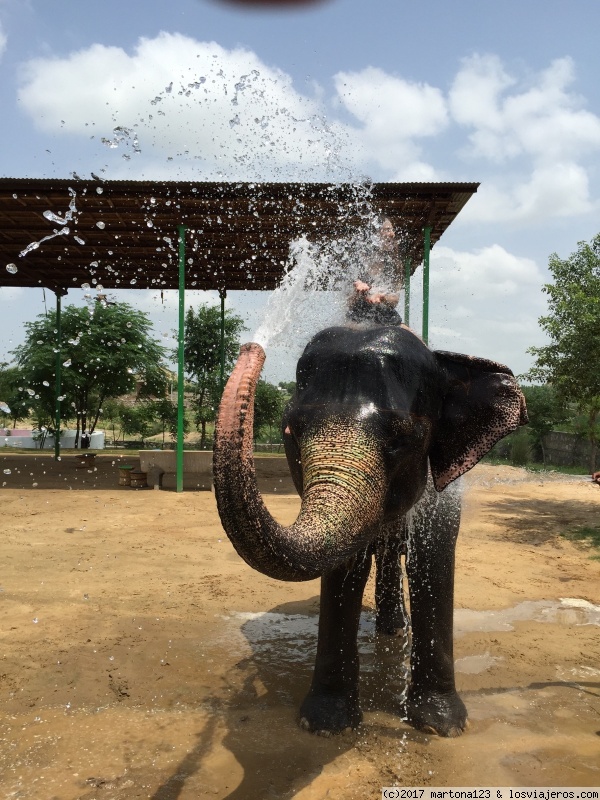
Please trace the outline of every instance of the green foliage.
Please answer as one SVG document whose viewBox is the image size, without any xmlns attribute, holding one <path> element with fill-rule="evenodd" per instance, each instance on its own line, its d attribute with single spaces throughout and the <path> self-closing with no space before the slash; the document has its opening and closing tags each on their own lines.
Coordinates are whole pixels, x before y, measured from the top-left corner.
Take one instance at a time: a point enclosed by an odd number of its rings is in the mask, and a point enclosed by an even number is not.
<svg viewBox="0 0 600 800">
<path fill-rule="evenodd" d="M 161 427 L 163 445 L 165 438 L 165 432 L 168 431 L 172 441 L 176 441 L 178 433 L 178 405 L 165 397 L 152 402 L 150 405 L 154 415 L 154 419 L 158 422 Z M 184 414 L 183 423 L 183 431 L 184 435 L 188 433 L 189 429 L 189 422 Z"/>
<path fill-rule="evenodd" d="M 284 396 L 288 399 L 292 397 L 296 390 L 296 382 L 294 381 L 285 382 L 281 380 L 278 384 L 278 388 L 283 392 Z"/>
<path fill-rule="evenodd" d="M 554 387 L 548 385 L 534 386 L 521 386 L 526 399 L 529 422 L 527 428 L 530 434 L 533 446 L 541 453 L 544 464 L 546 460 L 543 442 L 544 437 L 559 425 L 567 421 L 569 417 L 569 410 L 564 402 L 560 400 Z"/>
<path fill-rule="evenodd" d="M 153 406 L 151 402 L 146 401 L 138 403 L 134 406 L 130 407 L 123 406 L 121 416 L 122 428 L 125 435 L 132 436 L 139 435 L 142 443 L 150 436 L 158 433 L 160 429 L 157 423 Z"/>
<path fill-rule="evenodd" d="M 260 379 L 257 385 L 254 403 L 254 433 L 256 438 L 263 428 L 268 427 L 271 438 L 272 436 L 272 427 L 280 425 L 284 407 L 286 400 L 283 392 L 277 387 Z"/>
<path fill-rule="evenodd" d="M 185 370 L 191 380 L 194 396 L 191 404 L 193 409 L 195 426 L 201 431 L 201 447 L 205 446 L 207 424 L 214 421 L 220 400 L 221 388 L 220 380 L 221 360 L 221 307 L 201 304 L 196 311 L 190 307 L 185 316 L 184 360 Z M 239 350 L 239 336 L 246 329 L 242 318 L 226 310 L 224 317 L 224 356 L 225 380 L 235 364 Z"/>
<path fill-rule="evenodd" d="M 552 384 L 559 398 L 563 401 L 576 403 L 577 407 L 588 415 L 587 435 L 592 445 L 592 469 L 595 469 L 595 453 L 598 440 L 597 423 L 600 412 L 600 323 L 600 233 L 590 243 L 580 242 L 577 250 L 566 259 L 560 259 L 555 253 L 550 257 L 549 268 L 554 280 L 543 288 L 548 296 L 549 315 L 539 318 L 539 322 L 551 341 L 547 346 L 530 348 L 529 352 L 537 358 L 535 364 L 528 374 L 529 379 Z"/>
<path fill-rule="evenodd" d="M 526 466 L 531 459 L 531 441 L 528 432 L 522 429 L 512 435 L 510 445 L 510 460 L 513 466 Z"/>
<path fill-rule="evenodd" d="M 61 420 L 67 419 L 76 413 L 78 429 L 94 432 L 105 398 L 120 396 L 133 391 L 137 381 L 157 392 L 164 386 L 163 349 L 151 336 L 151 324 L 146 314 L 124 303 L 96 304 L 82 308 L 71 306 L 64 308 L 61 315 L 62 343 L 60 354 L 62 385 Z M 26 341 L 13 352 L 22 371 L 25 390 L 32 390 L 37 401 L 38 419 L 54 420 L 54 389 L 56 376 L 57 342 L 56 312 L 54 311 L 26 324 Z"/>
<path fill-rule="evenodd" d="M 34 402 L 29 395 L 23 391 L 24 378 L 21 370 L 17 367 L 9 366 L 7 362 L 0 362 L 0 401 L 4 402 L 11 411 L 0 413 L 0 424 L 4 424 L 4 420 L 11 420 L 13 429 L 19 420 L 27 418 Z"/>
<path fill-rule="evenodd" d="M 595 548 L 600 549 L 600 527 L 598 526 L 593 527 L 587 526 L 579 526 L 568 531 L 562 534 L 564 537 L 573 541 L 578 541 L 586 543 Z M 593 556 L 596 559 L 600 559 L 600 553 Z"/>
<path fill-rule="evenodd" d="M 117 439 L 117 428 L 122 428 L 122 417 L 127 407 L 119 400 L 112 398 L 107 398 L 102 405 L 100 418 L 104 425 L 109 425 L 112 429 L 112 437 L 114 443 Z"/>
</svg>

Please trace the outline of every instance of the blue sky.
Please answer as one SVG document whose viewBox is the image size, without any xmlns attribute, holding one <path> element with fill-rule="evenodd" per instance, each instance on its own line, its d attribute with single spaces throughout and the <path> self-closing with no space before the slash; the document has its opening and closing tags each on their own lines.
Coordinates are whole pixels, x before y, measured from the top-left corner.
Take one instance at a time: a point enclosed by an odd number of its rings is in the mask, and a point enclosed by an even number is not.
<svg viewBox="0 0 600 800">
<path fill-rule="evenodd" d="M 492 3 L 432 0 L 422 2 L 331 0 L 287 11 L 249 10 L 214 0 L 80 3 L 69 0 L 0 0 L 0 175 L 42 177 L 100 174 L 104 177 L 257 180 L 428 180 L 480 181 L 482 187 L 432 253 L 431 346 L 497 359 L 519 372 L 528 368 L 527 346 L 544 342 L 537 321 L 545 308 L 541 287 L 548 279 L 546 266 L 549 253 L 567 254 L 599 231 L 600 96 L 597 48 L 600 13 L 597 1 Z M 41 290 L 2 290 L 1 360 L 21 340 L 23 322 L 44 310 Z M 164 305 L 150 292 L 118 294 L 152 314 L 157 336 L 164 341 L 175 324 L 176 298 L 169 293 Z M 291 319 L 295 347 L 267 352 L 267 378 L 291 378 L 293 360 L 312 326 Z M 248 338 L 261 321 L 268 297 L 257 293 L 233 293 L 228 302 L 247 319 Z M 328 322 L 327 308 L 315 311 L 312 327 Z M 214 295 L 189 294 L 188 302 L 216 301 Z M 84 303 L 83 291 L 72 290 L 68 301 Z M 129 129 L 130 135 L 115 134 L 116 125 Z"/>
</svg>

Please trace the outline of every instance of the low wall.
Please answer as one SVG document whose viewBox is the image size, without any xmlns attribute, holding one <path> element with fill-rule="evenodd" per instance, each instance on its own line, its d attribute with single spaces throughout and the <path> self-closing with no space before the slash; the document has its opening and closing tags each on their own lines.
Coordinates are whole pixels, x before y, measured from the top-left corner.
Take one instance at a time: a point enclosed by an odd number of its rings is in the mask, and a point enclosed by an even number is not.
<svg viewBox="0 0 600 800">
<path fill-rule="evenodd" d="M 553 431 L 544 437 L 544 445 L 548 462 L 561 466 L 582 466 L 588 468 L 590 463 L 591 453 L 591 445 L 587 440 L 572 433 Z"/>
<path fill-rule="evenodd" d="M 285 457 L 266 456 L 255 458 L 255 467 L 258 486 L 261 491 L 267 492 L 296 493 Z M 185 450 L 183 454 L 184 462 L 183 489 L 201 489 L 212 490 L 212 451 L 197 451 Z M 150 472 L 154 467 L 163 470 L 162 483 L 163 488 L 168 489 L 175 488 L 176 459 L 176 450 L 139 450 L 140 469 L 145 472 Z"/>
<path fill-rule="evenodd" d="M 37 430 L 36 432 L 29 429 L 24 429 L 0 428 L 0 446 L 30 449 L 39 449 L 50 450 L 54 449 L 54 436 L 48 435 L 44 442 L 44 447 L 40 449 L 40 443 Z M 67 429 L 61 434 L 60 443 L 60 448 L 75 448 L 75 443 L 76 431 Z M 105 445 L 105 431 L 95 431 L 90 438 L 90 449 L 104 449 Z"/>
</svg>

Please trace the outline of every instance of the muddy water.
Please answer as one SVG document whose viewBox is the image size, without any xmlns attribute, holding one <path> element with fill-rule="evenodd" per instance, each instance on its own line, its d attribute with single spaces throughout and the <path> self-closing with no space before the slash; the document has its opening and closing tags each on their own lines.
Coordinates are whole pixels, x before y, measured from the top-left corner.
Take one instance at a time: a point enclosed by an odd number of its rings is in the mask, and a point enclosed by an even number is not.
<svg viewBox="0 0 600 800">
<path fill-rule="evenodd" d="M 108 485 L 84 495 L 55 490 L 15 490 L 3 494 L 4 532 L 0 600 L 0 796 L 38 799 L 177 798 L 379 798 L 381 785 L 599 785 L 600 781 L 600 564 L 572 543 L 547 536 L 540 545 L 540 518 L 529 515 L 532 504 L 547 503 L 543 525 L 559 528 L 569 519 L 595 518 L 600 497 L 583 484 L 547 487 L 523 484 L 474 490 L 467 503 L 458 557 L 455 653 L 458 686 L 468 708 L 471 726 L 461 739 L 445 740 L 411 730 L 399 717 L 406 672 L 401 640 L 373 637 L 372 586 L 367 591 L 360 635 L 364 723 L 358 731 L 326 739 L 305 734 L 296 724 L 297 709 L 309 685 L 316 637 L 319 582 L 295 585 L 262 579 L 242 564 L 221 532 L 212 495 L 119 491 Z M 274 513 L 286 523 L 296 515 L 297 498 L 272 496 L 266 498 Z M 505 507 L 511 508 L 510 527 L 506 525 Z"/>
</svg>

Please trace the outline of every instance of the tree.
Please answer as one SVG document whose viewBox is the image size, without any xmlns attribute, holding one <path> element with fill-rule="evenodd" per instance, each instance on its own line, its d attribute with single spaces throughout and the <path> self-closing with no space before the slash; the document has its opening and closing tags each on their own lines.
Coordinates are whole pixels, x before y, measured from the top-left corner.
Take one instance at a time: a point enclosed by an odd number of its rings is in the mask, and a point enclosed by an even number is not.
<svg viewBox="0 0 600 800">
<path fill-rule="evenodd" d="M 63 309 L 61 317 L 62 341 L 60 356 L 62 364 L 62 401 L 60 405 L 61 419 L 67 419 L 70 413 L 76 414 L 77 422 L 76 447 L 80 432 L 93 433 L 105 399 L 132 392 L 139 381 L 156 392 L 164 392 L 165 373 L 162 361 L 166 351 L 151 336 L 151 323 L 146 314 L 124 303 L 97 303 L 81 308 L 72 305 Z M 22 371 L 26 391 L 33 391 L 49 420 L 54 418 L 54 391 L 56 367 L 56 312 L 50 312 L 26 324 L 26 341 L 13 352 Z"/>
<path fill-rule="evenodd" d="M 146 438 L 156 433 L 158 428 L 153 408 L 151 402 L 145 401 L 130 407 L 123 406 L 121 415 L 122 427 L 124 434 L 129 435 L 139 435 L 143 446 Z"/>
<path fill-rule="evenodd" d="M 546 384 L 538 386 L 534 385 L 521 387 L 525 396 L 529 420 L 528 427 L 533 444 L 541 453 L 543 463 L 546 464 L 546 456 L 544 446 L 544 437 L 548 434 L 558 425 L 565 422 L 569 416 L 568 409 L 558 396 L 556 390 L 551 386 Z"/>
<path fill-rule="evenodd" d="M 296 382 L 292 381 L 288 382 L 280 381 L 277 385 L 282 394 L 284 398 L 285 402 L 289 401 L 294 394 L 296 390 Z"/>
<path fill-rule="evenodd" d="M 587 435 L 591 445 L 591 470 L 595 471 L 598 436 L 598 419 L 600 411 L 600 296 L 600 233 L 590 243 L 579 242 L 577 250 L 566 259 L 560 259 L 555 253 L 550 257 L 548 266 L 555 282 L 543 286 L 548 297 L 549 313 L 538 321 L 551 340 L 547 346 L 529 348 L 529 352 L 536 356 L 536 363 L 527 375 L 529 379 L 552 384 L 560 400 L 573 403 L 588 416 Z"/>
<path fill-rule="evenodd" d="M 167 398 L 162 398 L 152 402 L 152 406 L 155 418 L 161 426 L 162 438 L 162 444 L 164 445 L 166 431 L 168 430 L 172 441 L 176 441 L 178 433 L 178 405 Z M 183 428 L 184 436 L 189 430 L 189 422 L 184 415 L 183 424 Z"/>
<path fill-rule="evenodd" d="M 194 397 L 192 401 L 195 423 L 201 434 L 201 448 L 205 445 L 207 424 L 214 421 L 221 391 L 220 380 L 221 356 L 221 313 L 219 307 L 201 304 L 196 311 L 190 307 L 187 312 L 185 321 L 184 360 L 185 371 L 193 383 Z M 246 329 L 242 318 L 226 310 L 224 320 L 224 364 L 226 377 L 231 371 L 239 353 L 239 335 Z"/>
<path fill-rule="evenodd" d="M 122 428 L 122 419 L 124 411 L 126 408 L 122 402 L 117 399 L 109 398 L 104 401 L 101 411 L 101 420 L 104 425 L 108 424 L 112 429 L 112 435 L 113 443 L 116 443 L 117 439 L 117 427 L 121 428 L 121 433 L 123 433 Z"/>
<path fill-rule="evenodd" d="M 12 427 L 15 428 L 18 421 L 27 418 L 35 401 L 29 394 L 23 391 L 24 379 L 21 370 L 17 367 L 11 366 L 6 362 L 0 362 L 0 399 L 4 404 L 4 413 L 12 422 Z M 0 420 L 3 418 L 0 413 Z"/>
<path fill-rule="evenodd" d="M 272 438 L 272 426 L 280 424 L 285 403 L 285 399 L 281 390 L 277 387 L 263 380 L 259 380 L 256 390 L 254 402 L 254 430 L 256 438 L 262 429 L 268 426 L 270 438 Z"/>
</svg>

